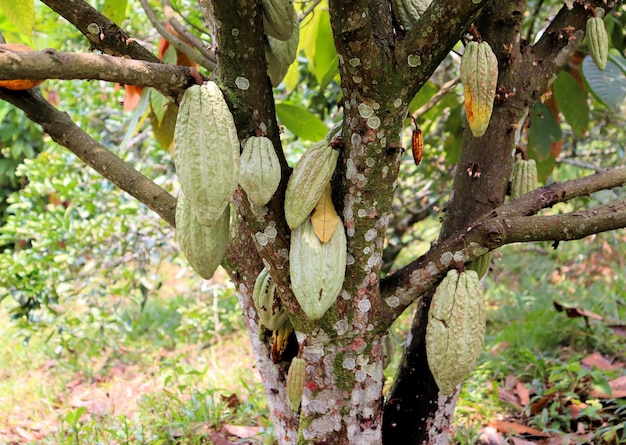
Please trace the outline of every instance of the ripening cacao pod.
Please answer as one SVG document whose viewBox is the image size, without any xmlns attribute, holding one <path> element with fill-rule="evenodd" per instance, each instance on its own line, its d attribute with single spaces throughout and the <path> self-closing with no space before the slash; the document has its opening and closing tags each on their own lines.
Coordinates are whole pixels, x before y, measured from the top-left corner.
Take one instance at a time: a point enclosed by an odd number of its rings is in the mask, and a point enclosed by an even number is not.
<svg viewBox="0 0 626 445">
<path fill-rule="evenodd" d="M 519 159 L 514 162 L 511 178 L 511 198 L 515 199 L 525 194 L 538 188 L 539 186 L 537 178 L 537 170 L 535 161 L 531 159 L 529 160 Z"/>
<path fill-rule="evenodd" d="M 321 318 L 336 300 L 342 288 L 345 275 L 347 247 L 343 224 L 338 224 L 333 235 L 327 243 L 322 243 L 314 231 L 310 218 L 309 218 L 291 233 L 290 256 L 290 274 L 293 293 L 308 318 L 314 320 Z"/>
<path fill-rule="evenodd" d="M 286 392 L 290 407 L 293 412 L 297 412 L 299 408 L 304 390 L 305 376 L 305 360 L 296 356 L 292 361 L 288 370 L 286 381 Z"/>
<path fill-rule="evenodd" d="M 587 20 L 586 29 L 586 38 L 588 47 L 593 61 L 600 70 L 604 70 L 606 66 L 608 55 L 609 41 L 603 18 L 599 17 L 592 17 Z"/>
<path fill-rule="evenodd" d="M 43 80 L 19 79 L 10 79 L 6 80 L 0 80 L 0 87 L 5 88 L 12 90 L 25 90 L 33 88 L 43 82 Z M 33 49 L 27 45 L 15 43 L 5 43 L 0 45 L 0 51 L 6 50 L 11 51 L 33 51 Z"/>
<path fill-rule="evenodd" d="M 240 146 L 233 118 L 220 89 L 214 82 L 210 81 L 204 84 L 192 86 L 185 91 L 180 105 L 175 128 L 174 155 L 175 164 L 182 191 L 191 204 L 200 224 L 210 227 L 218 222 L 237 187 L 240 169 Z"/>
<path fill-rule="evenodd" d="M 265 327 L 270 330 L 275 331 L 281 328 L 288 318 L 288 314 L 284 311 L 281 300 L 275 294 L 276 285 L 269 272 L 269 268 L 264 268 L 257 277 L 254 288 L 253 295 L 253 301 L 259 315 L 260 320 Z"/>
<path fill-rule="evenodd" d="M 267 204 L 278 187 L 281 177 L 281 169 L 279 160 L 271 140 L 262 136 L 255 136 L 247 139 L 243 142 L 243 149 L 240 160 L 240 171 L 239 184 L 253 203 L 260 206 Z"/>
<path fill-rule="evenodd" d="M 486 323 L 486 309 L 478 276 L 474 270 L 467 270 L 460 273 L 452 268 L 437 288 L 430 306 L 426 331 L 426 344 L 427 360 L 432 374 L 441 392 L 446 395 L 451 394 L 456 386 L 461 383 L 466 376 L 475 366 L 483 346 Z"/>
<path fill-rule="evenodd" d="M 265 34 L 280 40 L 287 40 L 291 37 L 294 25 L 298 21 L 296 12 L 291 0 L 262 0 L 263 12 L 263 21 Z"/>
<path fill-rule="evenodd" d="M 218 221 L 213 227 L 207 227 L 200 224 L 190 203 L 182 191 L 178 198 L 175 218 L 176 222 L 176 238 L 191 267 L 204 279 L 211 278 L 225 255 L 229 239 L 230 209 L 227 205 Z"/>
<path fill-rule="evenodd" d="M 316 234 L 322 243 L 328 242 L 334 233 L 337 225 L 339 223 L 340 219 L 336 212 L 332 199 L 332 188 L 330 183 L 328 183 L 322 196 L 315 207 L 311 216 L 311 222 Z"/>
<path fill-rule="evenodd" d="M 464 90 L 466 116 L 474 137 L 480 137 L 484 135 L 489 124 L 492 112 L 498 76 L 498 62 L 496 57 L 488 43 L 484 41 L 480 42 L 470 41 L 467 45 L 461 60 L 460 71 L 460 77 Z"/>
<path fill-rule="evenodd" d="M 404 29 L 408 31 L 415 25 L 421 16 L 431 3 L 431 0 L 392 0 L 392 11 L 394 16 Z"/>
<path fill-rule="evenodd" d="M 288 318 L 278 330 L 272 331 L 271 355 L 273 363 L 277 363 L 281 361 L 285 358 L 284 355 L 286 352 L 290 342 L 290 338 L 294 331 L 293 325 Z"/>
<path fill-rule="evenodd" d="M 331 147 L 326 139 L 313 145 L 304 153 L 296 164 L 287 185 L 284 204 L 286 221 L 292 230 L 301 225 L 308 217 L 319 201 L 335 170 L 339 152 Z"/>
</svg>

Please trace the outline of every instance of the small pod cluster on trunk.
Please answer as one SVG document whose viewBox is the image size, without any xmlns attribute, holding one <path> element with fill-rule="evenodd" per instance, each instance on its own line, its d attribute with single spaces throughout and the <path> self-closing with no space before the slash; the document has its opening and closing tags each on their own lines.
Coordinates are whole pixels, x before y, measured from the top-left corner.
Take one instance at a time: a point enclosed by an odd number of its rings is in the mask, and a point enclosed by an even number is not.
<svg viewBox="0 0 626 445">
<path fill-rule="evenodd" d="M 279 160 L 271 140 L 263 136 L 254 136 L 247 139 L 243 142 L 243 150 L 241 155 L 239 184 L 253 203 L 260 206 L 267 204 L 275 192 L 279 185 L 281 177 L 281 169 Z"/>
<path fill-rule="evenodd" d="M 175 218 L 176 222 L 176 238 L 191 267 L 204 279 L 211 278 L 225 255 L 229 239 L 230 209 L 227 205 L 217 223 L 211 227 L 207 227 L 199 223 L 192 205 L 182 191 L 178 198 Z"/>
<path fill-rule="evenodd" d="M 240 169 L 240 146 L 233 118 L 220 89 L 214 82 L 210 81 L 204 84 L 192 86 L 185 91 L 180 105 L 175 128 L 174 162 L 182 191 L 191 204 L 200 224 L 211 227 L 217 224 L 237 187 Z"/>
<path fill-rule="evenodd" d="M 304 359 L 297 357 L 295 357 L 292 361 L 288 370 L 286 381 L 286 391 L 290 407 L 293 412 L 297 412 L 299 408 L 304 390 L 305 376 L 305 367 L 306 363 Z"/>
<path fill-rule="evenodd" d="M 599 17 L 592 17 L 587 20 L 586 27 L 586 40 L 593 61 L 600 70 L 604 70 L 606 66 L 608 55 L 609 41 L 603 18 Z"/>
<path fill-rule="evenodd" d="M 262 0 L 264 32 L 268 35 L 280 40 L 288 40 L 292 34 L 294 23 L 298 21 L 295 9 L 291 0 Z"/>
<path fill-rule="evenodd" d="M 312 146 L 304 153 L 296 164 L 287 185 L 284 205 L 287 224 L 293 230 L 300 226 L 309 216 L 318 203 L 335 170 L 339 152 L 331 147 L 327 140 L 322 140 Z"/>
<path fill-rule="evenodd" d="M 483 346 L 486 323 L 486 310 L 482 290 L 477 273 L 471 269 L 460 273 L 452 268 L 437 288 L 430 306 L 426 334 L 426 348 L 428 365 L 441 393 L 449 396 L 475 366 Z"/>
<path fill-rule="evenodd" d="M 274 331 L 278 330 L 284 325 L 288 318 L 288 314 L 284 311 L 281 300 L 275 294 L 276 285 L 269 272 L 269 268 L 265 267 L 256 278 L 253 294 L 253 301 L 263 325 L 268 329 Z"/>
<path fill-rule="evenodd" d="M 289 258 L 292 289 L 298 302 L 309 319 L 314 320 L 321 318 L 324 314 L 335 302 L 341 290 L 345 276 L 347 249 L 345 232 L 342 224 L 338 224 L 328 242 L 322 243 L 315 232 L 311 220 L 308 219 L 291 233 L 291 242 Z"/>
<path fill-rule="evenodd" d="M 425 11 L 431 3 L 431 0 L 392 0 L 392 11 L 395 18 L 405 30 L 409 30 L 416 24 L 420 17 Z"/>
<path fill-rule="evenodd" d="M 496 57 L 488 43 L 484 41 L 480 42 L 470 41 L 465 48 L 460 67 L 460 79 L 464 88 L 465 108 L 467 119 L 471 130 L 474 137 L 480 137 L 484 135 L 489 124 L 492 112 L 496 89 L 498 74 L 498 62 Z"/>
<path fill-rule="evenodd" d="M 514 164 L 511 176 L 511 198 L 515 199 L 525 194 L 538 188 L 539 186 L 537 176 L 537 169 L 535 161 L 532 159 L 529 160 L 517 159 Z"/>
</svg>

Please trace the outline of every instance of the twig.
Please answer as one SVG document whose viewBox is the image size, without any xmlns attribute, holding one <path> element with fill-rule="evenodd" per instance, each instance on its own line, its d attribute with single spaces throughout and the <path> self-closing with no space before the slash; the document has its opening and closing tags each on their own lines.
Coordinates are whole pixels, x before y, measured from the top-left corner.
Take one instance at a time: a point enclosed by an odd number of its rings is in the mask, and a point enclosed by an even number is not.
<svg viewBox="0 0 626 445">
<path fill-rule="evenodd" d="M 217 58 L 213 50 L 208 49 L 202 40 L 190 32 L 177 21 L 175 17 L 175 11 L 169 0 L 162 0 L 163 8 L 165 17 L 168 22 L 173 28 L 177 32 L 187 41 L 197 49 L 206 58 L 214 63 L 217 63 Z"/>
</svg>

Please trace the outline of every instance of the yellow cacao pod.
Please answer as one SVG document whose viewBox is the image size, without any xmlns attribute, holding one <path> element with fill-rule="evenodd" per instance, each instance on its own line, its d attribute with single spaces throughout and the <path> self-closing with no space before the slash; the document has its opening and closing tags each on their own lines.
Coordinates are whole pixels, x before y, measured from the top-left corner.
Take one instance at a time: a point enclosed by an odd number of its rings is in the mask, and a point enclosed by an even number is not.
<svg viewBox="0 0 626 445">
<path fill-rule="evenodd" d="M 466 116 L 474 137 L 480 137 L 484 135 L 489 124 L 492 112 L 498 76 L 498 61 L 489 44 L 485 42 L 478 43 L 471 40 L 467 45 L 461 60 L 460 77 L 464 90 Z"/>
<path fill-rule="evenodd" d="M 290 257 L 290 274 L 293 293 L 308 318 L 314 320 L 320 319 L 336 300 L 342 288 L 345 275 L 347 247 L 343 224 L 338 224 L 333 235 L 327 243 L 322 243 L 314 231 L 310 218 L 309 218 L 291 233 Z"/>
<path fill-rule="evenodd" d="M 311 222 L 316 233 L 321 242 L 325 243 L 328 242 L 334 233 L 337 225 L 340 221 L 340 219 L 336 212 L 332 199 L 332 190 L 330 182 L 326 187 L 322 196 L 315 207 L 311 216 Z"/>
<path fill-rule="evenodd" d="M 275 294 L 276 285 L 269 272 L 269 268 L 264 268 L 257 277 L 253 292 L 253 301 L 263 325 L 268 329 L 274 331 L 279 330 L 288 319 L 288 314 L 284 311 L 281 300 Z"/>
<path fill-rule="evenodd" d="M 392 11 L 395 18 L 402 26 L 407 31 L 411 29 L 416 24 L 420 17 L 425 11 L 431 3 L 431 0 L 392 0 Z"/>
<path fill-rule="evenodd" d="M 537 176 L 537 170 L 535 161 L 531 159 L 529 160 L 517 159 L 514 164 L 511 176 L 511 198 L 515 199 L 525 194 L 538 188 L 539 186 Z"/>
<path fill-rule="evenodd" d="M 597 67 L 601 70 L 605 69 L 608 57 L 609 41 L 603 18 L 599 17 L 592 17 L 587 20 L 586 29 L 586 40 L 592 59 Z"/>
<path fill-rule="evenodd" d="M 285 217 L 289 227 L 293 230 L 302 224 L 308 217 L 319 201 L 335 170 L 339 152 L 332 148 L 327 141 L 323 140 L 313 145 L 304 153 L 296 164 L 288 183 L 285 195 Z"/>
<path fill-rule="evenodd" d="M 273 37 L 280 40 L 288 40 L 292 34 L 294 23 L 298 23 L 297 15 L 291 0 L 262 0 L 264 32 L 269 36 Z"/>
<path fill-rule="evenodd" d="M 306 364 L 304 359 L 297 357 L 295 357 L 292 361 L 288 370 L 286 381 L 286 391 L 290 407 L 293 412 L 297 412 L 299 408 L 304 390 L 305 376 L 305 368 Z"/>
<path fill-rule="evenodd" d="M 475 366 L 483 346 L 486 323 L 486 310 L 481 287 L 478 276 L 474 270 L 468 270 L 460 273 L 454 269 L 449 271 L 437 288 L 433 297 L 429 311 L 426 333 L 426 348 L 428 365 L 435 380 L 441 392 L 446 395 L 451 394 L 455 388 Z"/>
<path fill-rule="evenodd" d="M 237 187 L 240 169 L 240 146 L 233 118 L 220 89 L 214 82 L 210 81 L 202 85 L 194 85 L 186 90 L 180 105 L 175 128 L 174 160 L 181 188 L 194 210 L 200 224 L 209 227 L 217 224 Z"/>
<path fill-rule="evenodd" d="M 207 227 L 200 224 L 190 203 L 182 191 L 178 198 L 175 218 L 176 222 L 176 238 L 191 267 L 204 279 L 210 279 L 225 256 L 229 239 L 230 209 L 227 205 L 218 221 L 213 227 Z"/>
<path fill-rule="evenodd" d="M 251 201 L 255 204 L 261 206 L 267 204 L 275 192 L 279 185 L 281 177 L 281 169 L 279 160 L 271 140 L 262 136 L 258 137 L 254 136 L 245 140 L 243 144 L 243 150 L 241 154 L 239 183 Z"/>
</svg>

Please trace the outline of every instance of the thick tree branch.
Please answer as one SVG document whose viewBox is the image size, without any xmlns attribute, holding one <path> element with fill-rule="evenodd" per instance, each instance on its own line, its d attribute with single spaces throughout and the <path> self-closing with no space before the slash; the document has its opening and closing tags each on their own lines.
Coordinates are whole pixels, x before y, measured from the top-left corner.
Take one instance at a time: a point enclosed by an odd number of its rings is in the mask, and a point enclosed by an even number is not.
<svg viewBox="0 0 626 445">
<path fill-rule="evenodd" d="M 50 49 L 32 52 L 0 50 L 0 79 L 35 79 L 39 80 L 52 79 L 97 79 L 124 84 L 148 87 L 154 87 L 168 96 L 176 97 L 191 85 L 195 83 L 200 74 L 193 68 L 166 64 L 141 61 L 113 56 L 84 53 L 65 53 Z"/>
<path fill-rule="evenodd" d="M 171 225 L 175 227 L 175 219 L 176 199 L 166 191 L 111 152 L 92 138 L 75 124 L 67 114 L 59 111 L 33 90 L 13 92 L 0 88 L 0 98 L 23 110 L 29 119 L 42 126 L 43 130 L 56 142 L 70 150 L 84 162 L 118 187 L 131 195 L 155 212 Z"/>
<path fill-rule="evenodd" d="M 40 0 L 67 20 L 79 30 L 91 43 L 93 47 L 101 50 L 107 54 L 121 56 L 130 56 L 132 59 L 160 63 L 158 57 L 145 48 L 136 41 L 129 37 L 127 33 L 83 0 Z"/>
<path fill-rule="evenodd" d="M 597 191 L 621 186 L 626 183 L 626 166 L 605 171 L 581 178 L 541 188 L 500 207 L 467 227 L 452 234 L 441 242 L 436 244 L 423 256 L 383 280 L 381 284 L 381 293 L 390 308 L 387 321 L 391 323 L 416 299 L 436 285 L 449 269 L 454 267 L 454 262 L 468 262 L 487 252 L 510 243 L 552 240 L 556 241 L 578 239 L 599 232 L 626 227 L 626 200 L 589 209 L 556 216 L 534 216 L 538 211 L 579 196 L 584 196 Z"/>
</svg>

